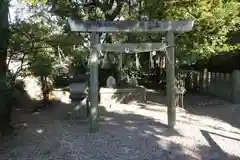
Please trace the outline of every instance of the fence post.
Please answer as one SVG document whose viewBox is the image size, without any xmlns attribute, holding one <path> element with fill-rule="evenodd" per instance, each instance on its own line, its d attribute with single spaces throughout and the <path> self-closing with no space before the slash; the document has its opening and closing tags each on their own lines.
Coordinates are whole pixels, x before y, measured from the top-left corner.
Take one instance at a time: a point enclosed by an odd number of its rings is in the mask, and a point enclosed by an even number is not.
<svg viewBox="0 0 240 160">
<path fill-rule="evenodd" d="M 191 86 L 191 80 L 190 71 L 187 71 L 186 84 L 185 84 L 187 91 L 191 90 L 192 89 Z"/>
<path fill-rule="evenodd" d="M 220 87 L 220 94 L 222 98 L 226 98 L 225 94 L 226 90 L 225 85 L 225 80 L 224 82 L 225 78 L 225 74 L 224 73 L 220 73 L 220 81 L 219 82 L 221 86 Z"/>
<path fill-rule="evenodd" d="M 207 84 L 206 91 L 208 94 L 211 93 L 211 76 L 212 76 L 211 72 L 208 72 L 207 70 Z"/>
<path fill-rule="evenodd" d="M 231 98 L 232 94 L 232 90 L 231 86 L 232 88 L 231 84 L 232 85 L 231 79 L 230 76 L 232 74 L 226 74 L 226 85 L 229 86 L 230 84 L 231 87 L 227 87 L 226 87 L 228 91 L 227 94 L 228 101 L 229 101 L 233 100 Z"/>
<path fill-rule="evenodd" d="M 234 70 L 231 76 L 232 76 L 232 99 L 233 103 L 240 103 L 240 71 L 238 70 Z"/>
<path fill-rule="evenodd" d="M 203 88 L 203 86 L 204 82 L 203 84 L 204 78 L 203 79 L 204 75 L 204 70 L 200 70 L 199 75 L 199 87 L 198 85 L 200 93 L 204 92 L 203 91 L 204 86 Z"/>
<path fill-rule="evenodd" d="M 214 92 L 213 93 L 214 89 L 214 73 L 212 72 L 210 72 L 210 78 L 211 76 L 210 83 L 209 87 L 210 85 L 209 89 L 210 87 L 209 93 L 212 95 Z"/>
<path fill-rule="evenodd" d="M 200 90 L 203 94 L 204 93 L 207 91 L 207 84 L 208 74 L 207 69 L 202 70 L 204 71 L 200 71 Z"/>
<path fill-rule="evenodd" d="M 215 74 L 215 80 L 214 84 L 215 86 L 214 95 L 217 95 L 215 96 L 220 97 L 219 90 L 219 83 L 220 73 L 218 72 L 216 73 Z"/>
<path fill-rule="evenodd" d="M 214 95 L 216 91 L 216 72 L 212 72 L 212 83 L 211 83 L 213 88 L 212 89 L 212 95 Z"/>
</svg>

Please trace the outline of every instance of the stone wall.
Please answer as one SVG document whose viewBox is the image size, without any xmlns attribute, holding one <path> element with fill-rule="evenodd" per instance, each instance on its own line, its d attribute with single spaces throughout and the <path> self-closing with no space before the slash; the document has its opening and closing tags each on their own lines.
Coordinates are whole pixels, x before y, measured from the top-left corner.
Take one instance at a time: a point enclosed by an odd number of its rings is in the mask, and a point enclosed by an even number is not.
<svg viewBox="0 0 240 160">
<path fill-rule="evenodd" d="M 147 101 L 146 100 L 146 89 L 143 87 L 138 87 L 134 88 L 101 88 L 100 91 L 100 103 L 103 104 L 107 105 L 118 104 L 126 104 L 132 101 L 143 102 Z"/>
</svg>

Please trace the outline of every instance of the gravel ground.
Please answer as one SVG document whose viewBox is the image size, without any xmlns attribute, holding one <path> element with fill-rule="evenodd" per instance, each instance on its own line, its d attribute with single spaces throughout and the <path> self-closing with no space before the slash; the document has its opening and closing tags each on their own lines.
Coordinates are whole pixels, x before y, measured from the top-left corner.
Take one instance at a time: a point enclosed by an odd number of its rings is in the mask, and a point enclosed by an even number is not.
<svg viewBox="0 0 240 160">
<path fill-rule="evenodd" d="M 186 110 L 180 109 L 177 110 L 177 121 L 175 129 L 173 130 L 167 128 L 167 111 L 165 105 L 160 103 L 161 99 L 159 95 L 150 95 L 148 103 L 142 104 L 133 103 L 128 105 L 115 105 L 110 108 L 101 107 L 100 130 L 94 134 L 88 133 L 88 125 L 69 112 L 73 113 L 73 108 L 71 104 L 67 104 L 61 103 L 42 112 L 33 114 L 29 113 L 21 114 L 16 120 L 18 128 L 15 132 L 14 136 L 5 137 L 0 146 L 0 160 L 48 160 L 52 159 L 67 160 L 162 160 L 166 159 L 179 160 L 217 160 L 240 159 L 240 133 L 239 124 L 240 107 L 229 104 L 225 102 L 219 101 L 213 105 L 212 100 L 205 97 L 189 96 L 186 100 Z M 223 115 L 223 117 L 216 117 L 215 115 Z M 14 112 L 21 112 L 21 110 L 17 110 Z M 153 103 L 153 99 L 158 100 Z M 211 102 L 208 106 L 205 104 Z M 220 113 L 213 115 L 211 113 Z"/>
</svg>

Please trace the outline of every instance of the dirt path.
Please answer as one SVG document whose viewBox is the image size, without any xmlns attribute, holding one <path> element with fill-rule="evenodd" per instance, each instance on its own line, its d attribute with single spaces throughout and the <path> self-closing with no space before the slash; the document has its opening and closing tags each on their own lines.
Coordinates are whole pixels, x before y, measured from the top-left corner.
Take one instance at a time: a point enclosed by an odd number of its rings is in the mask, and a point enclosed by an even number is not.
<svg viewBox="0 0 240 160">
<path fill-rule="evenodd" d="M 196 159 L 207 160 L 213 160 L 240 159 L 240 129 L 237 127 L 240 121 L 232 122 L 235 116 L 239 117 L 240 113 L 240 109 L 227 103 L 223 105 L 219 106 L 219 104 L 209 106 L 207 111 L 198 104 L 198 97 L 189 97 L 186 111 L 178 110 L 177 115 L 177 122 L 175 130 L 168 130 L 167 125 L 166 106 L 157 102 L 150 101 L 145 104 L 116 105 L 111 108 L 101 108 L 101 116 L 100 131 L 95 134 L 89 134 L 87 125 L 74 116 L 70 116 L 68 112 L 72 112 L 72 106 L 67 104 L 60 104 L 50 109 L 38 114 L 33 114 L 27 113 L 18 117 L 18 125 L 26 125 L 18 130 L 18 134 L 13 137 L 6 139 L 0 146 L 0 160 L 18 160 L 22 159 L 27 160 L 47 160 L 51 159 L 74 160 L 146 160 L 162 160 L 166 159 L 179 160 L 192 160 Z M 229 118 L 215 117 L 217 111 L 220 111 L 219 115 L 224 115 L 226 112 Z M 159 98 L 159 94 L 155 96 L 150 98 L 154 99 Z M 201 101 L 206 100 L 206 98 L 200 98 Z M 190 99 L 196 103 L 191 103 Z M 210 114 L 215 113 L 215 115 Z"/>
</svg>

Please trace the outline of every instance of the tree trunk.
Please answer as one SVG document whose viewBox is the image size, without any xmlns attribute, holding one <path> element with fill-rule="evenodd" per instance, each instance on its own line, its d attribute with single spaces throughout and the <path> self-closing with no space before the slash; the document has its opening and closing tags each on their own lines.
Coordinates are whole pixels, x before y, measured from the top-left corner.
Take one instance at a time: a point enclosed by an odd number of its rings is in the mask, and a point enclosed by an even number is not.
<svg viewBox="0 0 240 160">
<path fill-rule="evenodd" d="M 0 2 L 0 74 L 5 75 L 7 70 L 6 60 L 7 58 L 7 51 L 9 43 L 9 30 L 8 13 L 9 13 L 8 6 L 9 4 L 8 0 L 1 0 L 4 2 Z"/>
<path fill-rule="evenodd" d="M 41 83 L 43 98 L 43 102 L 45 107 L 48 103 L 49 101 L 49 90 L 47 82 L 47 78 L 43 76 L 40 77 Z"/>
<path fill-rule="evenodd" d="M 11 106 L 8 105 L 9 102 L 8 97 L 10 97 L 6 84 L 6 75 L 7 67 L 6 62 L 7 56 L 7 52 L 9 41 L 9 24 L 8 20 L 9 4 L 9 0 L 1 0 L 0 5 L 0 76 L 1 80 L 0 85 L 0 102 L 1 100 L 0 109 L 0 132 L 2 132 L 7 128 L 10 126 L 11 114 Z"/>
</svg>

